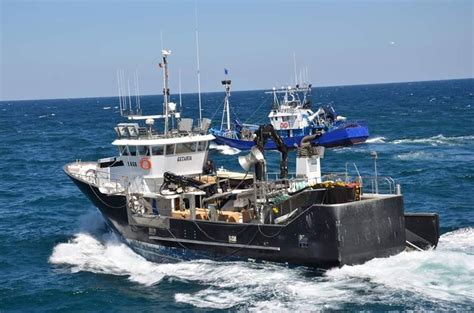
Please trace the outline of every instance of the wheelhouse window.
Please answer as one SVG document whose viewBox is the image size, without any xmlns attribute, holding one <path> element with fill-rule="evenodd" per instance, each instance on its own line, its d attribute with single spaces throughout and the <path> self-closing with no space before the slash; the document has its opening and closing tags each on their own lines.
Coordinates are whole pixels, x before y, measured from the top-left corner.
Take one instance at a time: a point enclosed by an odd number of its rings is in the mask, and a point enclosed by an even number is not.
<svg viewBox="0 0 474 313">
<path fill-rule="evenodd" d="M 135 146 L 128 146 L 129 154 L 131 156 L 136 156 L 137 154 L 137 147 Z"/>
<path fill-rule="evenodd" d="M 164 146 L 153 146 L 151 147 L 152 153 L 152 155 L 163 155 L 164 153 Z"/>
<path fill-rule="evenodd" d="M 170 145 L 166 145 L 166 155 L 170 155 L 174 154 L 175 145 L 173 144 L 168 144 Z"/>
<path fill-rule="evenodd" d="M 119 148 L 119 154 L 124 156 L 128 156 L 129 155 L 128 151 L 127 146 L 121 146 L 117 147 Z"/>
<path fill-rule="evenodd" d="M 198 143 L 198 151 L 204 151 L 208 148 L 207 147 L 208 142 L 206 141 L 202 141 Z"/>
<path fill-rule="evenodd" d="M 137 149 L 138 155 L 143 156 L 148 156 L 150 155 L 149 151 L 149 147 L 147 146 L 137 146 Z"/>
<path fill-rule="evenodd" d="M 176 144 L 176 154 L 180 154 L 194 152 L 196 151 L 196 142 L 192 142 L 188 143 L 180 143 Z"/>
</svg>

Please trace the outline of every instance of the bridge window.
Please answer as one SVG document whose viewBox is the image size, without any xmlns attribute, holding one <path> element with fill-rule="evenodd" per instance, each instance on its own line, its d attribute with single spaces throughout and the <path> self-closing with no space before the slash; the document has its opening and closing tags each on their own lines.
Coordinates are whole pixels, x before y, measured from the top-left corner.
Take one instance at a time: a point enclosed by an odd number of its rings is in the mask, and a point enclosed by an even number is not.
<svg viewBox="0 0 474 313">
<path fill-rule="evenodd" d="M 138 155 L 143 156 L 148 156 L 150 155 L 149 151 L 149 147 L 147 146 L 137 146 L 137 149 Z"/>
<path fill-rule="evenodd" d="M 136 146 L 128 146 L 129 151 L 129 155 L 131 156 L 135 156 L 137 155 L 137 151 Z"/>
<path fill-rule="evenodd" d="M 128 150 L 126 146 L 119 146 L 119 151 L 120 155 L 127 156 L 128 156 Z"/>
<path fill-rule="evenodd" d="M 173 144 L 168 144 L 170 145 L 166 145 L 166 155 L 170 155 L 174 154 L 175 145 Z"/>
<path fill-rule="evenodd" d="M 198 151 L 204 151 L 208 148 L 207 147 L 208 142 L 206 141 L 202 141 L 198 143 Z"/>
<path fill-rule="evenodd" d="M 192 142 L 188 143 L 180 143 L 176 144 L 176 154 L 178 154 L 194 152 L 196 151 L 196 142 Z"/>
<path fill-rule="evenodd" d="M 152 148 L 152 155 L 163 155 L 164 153 L 164 146 L 154 146 L 150 147 Z"/>
</svg>

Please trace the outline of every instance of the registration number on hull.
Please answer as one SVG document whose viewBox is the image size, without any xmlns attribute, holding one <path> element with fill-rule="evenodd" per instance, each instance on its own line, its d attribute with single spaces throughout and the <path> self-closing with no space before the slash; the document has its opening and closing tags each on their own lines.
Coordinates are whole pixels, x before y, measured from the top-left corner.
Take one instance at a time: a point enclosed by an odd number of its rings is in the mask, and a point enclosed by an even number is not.
<svg viewBox="0 0 474 313">
<path fill-rule="evenodd" d="M 177 162 L 191 161 L 192 160 L 192 156 L 181 156 L 177 158 Z"/>
</svg>

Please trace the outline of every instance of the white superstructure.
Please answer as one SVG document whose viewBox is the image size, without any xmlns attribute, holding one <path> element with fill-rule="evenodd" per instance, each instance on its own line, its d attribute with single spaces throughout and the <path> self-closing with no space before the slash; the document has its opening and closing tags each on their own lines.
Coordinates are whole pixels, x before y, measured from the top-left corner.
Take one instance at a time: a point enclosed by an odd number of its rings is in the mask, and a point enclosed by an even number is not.
<svg viewBox="0 0 474 313">
<path fill-rule="evenodd" d="M 306 93 L 312 89 L 310 85 L 303 88 L 296 88 L 288 87 L 284 89 L 278 90 L 275 87 L 272 92 L 274 97 L 274 102 L 273 107 L 268 116 L 271 123 L 276 131 L 285 131 L 300 130 L 310 126 L 311 122 L 316 117 L 310 108 L 304 104 L 306 104 Z M 298 95 L 300 91 L 304 91 L 304 99 L 301 101 Z M 282 93 L 284 94 L 282 101 L 279 100 L 277 94 Z"/>
<path fill-rule="evenodd" d="M 127 110 L 123 110 L 122 105 L 124 100 L 120 98 L 121 112 L 131 112 L 123 116 L 128 118 L 129 122 L 125 123 L 120 123 L 114 128 L 118 138 L 111 143 L 118 148 L 118 156 L 100 159 L 95 163 L 90 162 L 86 163 L 78 162 L 71 164 L 69 170 L 72 174 L 87 180 L 92 180 L 101 187 L 119 190 L 125 186 L 129 186 L 138 181 L 141 185 L 138 189 L 147 192 L 158 192 L 163 180 L 164 172 L 170 172 L 176 175 L 187 176 L 200 175 L 207 158 L 209 143 L 216 137 L 206 132 L 211 120 L 204 119 L 195 127 L 192 119 L 182 117 L 175 103 L 170 101 L 167 57 L 172 53 L 168 50 L 163 50 L 160 66 L 163 70 L 163 114 L 142 116 L 137 109 L 137 114 L 133 115 L 130 102 Z M 163 130 L 159 132 L 154 120 L 162 121 Z M 145 125 L 139 125 L 143 120 Z"/>
</svg>

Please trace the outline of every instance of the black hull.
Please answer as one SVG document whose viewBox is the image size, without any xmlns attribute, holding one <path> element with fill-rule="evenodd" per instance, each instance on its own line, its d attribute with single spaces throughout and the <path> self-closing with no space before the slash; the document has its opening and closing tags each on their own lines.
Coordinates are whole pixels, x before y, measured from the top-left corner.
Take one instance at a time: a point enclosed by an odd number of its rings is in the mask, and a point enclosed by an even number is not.
<svg viewBox="0 0 474 313">
<path fill-rule="evenodd" d="M 323 268 L 327 268 L 349 264 L 359 264 L 374 258 L 386 257 L 400 253 L 406 246 L 406 231 L 402 197 L 395 195 L 372 200 L 353 202 L 337 205 L 316 205 L 314 199 L 318 195 L 309 193 L 294 203 L 295 207 L 301 207 L 297 217 L 285 226 L 216 222 L 168 218 L 162 227 L 145 227 L 130 225 L 126 207 L 126 200 L 124 196 L 110 196 L 100 193 L 98 189 L 84 181 L 71 177 L 74 182 L 100 211 L 108 223 L 134 251 L 151 261 L 160 262 L 172 259 L 185 260 L 199 258 L 207 258 L 217 260 L 251 259 Z"/>
</svg>

